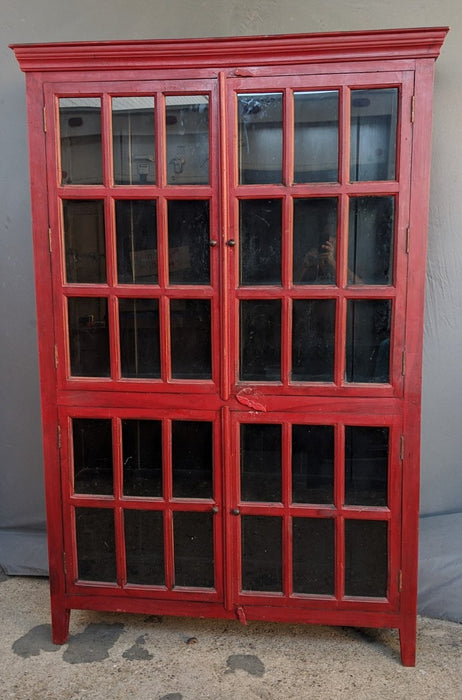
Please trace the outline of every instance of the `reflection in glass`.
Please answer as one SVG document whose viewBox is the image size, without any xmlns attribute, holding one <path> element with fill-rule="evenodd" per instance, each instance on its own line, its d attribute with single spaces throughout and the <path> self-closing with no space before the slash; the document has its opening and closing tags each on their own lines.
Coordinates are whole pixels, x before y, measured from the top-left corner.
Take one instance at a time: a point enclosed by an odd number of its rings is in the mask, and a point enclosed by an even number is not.
<svg viewBox="0 0 462 700">
<path fill-rule="evenodd" d="M 107 299 L 102 297 L 98 298 L 82 297 L 68 297 L 68 317 L 71 376 L 97 376 L 106 377 L 110 375 L 108 316 Z"/>
<path fill-rule="evenodd" d="M 207 95 L 178 95 L 166 97 L 167 171 L 167 178 L 168 184 L 208 184 L 209 180 L 209 101 Z"/>
<path fill-rule="evenodd" d="M 396 146 L 398 91 L 398 88 L 351 90 L 350 169 L 350 181 L 383 180 L 394 180 L 396 175 Z"/>
<path fill-rule="evenodd" d="M 281 254 L 282 232 L 282 199 L 253 199 L 253 200 L 240 200 L 240 285 L 248 285 L 281 284 Z"/>
<path fill-rule="evenodd" d="M 117 577 L 115 547 L 114 509 L 77 507 L 75 510 L 78 580 L 110 582 L 116 582 Z"/>
<path fill-rule="evenodd" d="M 240 304 L 240 379 L 244 381 L 280 381 L 281 377 L 281 300 L 242 300 Z"/>
<path fill-rule="evenodd" d="M 333 519 L 307 518 L 293 518 L 293 593 L 325 595 L 333 595 L 335 583 L 334 573 L 335 551 L 335 532 Z"/>
<path fill-rule="evenodd" d="M 335 284 L 336 278 L 336 246 L 337 224 L 337 198 L 333 197 L 323 198 L 294 199 L 293 246 L 293 276 L 294 284 Z"/>
<path fill-rule="evenodd" d="M 194 512 L 184 512 L 178 511 L 173 513 L 174 537 L 174 553 L 175 587 L 183 586 L 192 587 L 201 587 L 214 588 L 213 523 L 213 517 L 212 513 Z"/>
<path fill-rule="evenodd" d="M 158 284 L 157 253 L 156 204 L 155 200 L 117 200 L 115 204 L 117 256 L 117 266 L 118 282 L 122 284 Z"/>
<path fill-rule="evenodd" d="M 348 260 L 349 274 L 349 284 L 391 284 L 393 275 L 393 240 L 394 218 L 394 197 L 354 197 L 350 199 Z"/>
<path fill-rule="evenodd" d="M 336 300 L 293 300 L 292 360 L 292 381 L 333 381 L 334 356 L 335 314 Z"/>
<path fill-rule="evenodd" d="M 60 137 L 61 155 L 61 175 L 60 180 L 62 185 L 83 185 L 102 184 L 103 180 L 102 161 L 101 117 L 101 98 L 81 97 L 59 98 Z"/>
<path fill-rule="evenodd" d="M 124 299 L 120 298 L 119 304 L 120 347 L 122 377 L 155 378 L 160 378 L 159 311 L 159 303 L 157 299 Z"/>
<path fill-rule="evenodd" d="M 388 459 L 388 438 L 389 430 L 385 427 L 369 427 L 345 426 L 345 503 L 348 505 L 387 506 Z"/>
<path fill-rule="evenodd" d="M 162 443 L 161 420 L 135 420 L 127 419 L 122 421 L 123 492 L 125 496 L 162 497 Z"/>
<path fill-rule="evenodd" d="M 281 425 L 275 424 L 241 424 L 241 501 L 255 501 L 278 502 L 282 501 L 282 441 Z"/>
<path fill-rule="evenodd" d="M 347 331 L 346 354 L 346 382 L 365 382 L 372 383 L 389 382 L 390 368 L 390 336 L 391 300 L 348 300 L 347 305 Z"/>
<path fill-rule="evenodd" d="M 292 503 L 310 503 L 329 504 L 333 503 L 334 471 L 334 426 L 302 425 L 293 425 L 292 430 Z"/>
<path fill-rule="evenodd" d="M 112 429 L 110 419 L 97 419 L 73 418 L 72 424 L 74 484 L 74 493 L 89 494 L 112 495 L 113 491 Z"/>
<path fill-rule="evenodd" d="M 169 284 L 209 284 L 210 280 L 209 247 L 209 202 L 205 200 L 169 200 L 168 205 L 168 234 L 169 256 Z"/>
<path fill-rule="evenodd" d="M 294 119 L 295 123 L 294 142 L 294 183 L 323 182 L 336 182 L 338 178 L 338 91 L 317 91 L 313 92 L 294 93 Z"/>
<path fill-rule="evenodd" d="M 106 261 L 103 200 L 63 200 L 63 217 L 65 252 L 66 270 L 66 282 L 71 283 L 106 283 Z"/>
<path fill-rule="evenodd" d="M 173 498 L 213 498 L 213 460 L 212 423 L 203 421 L 172 421 L 172 462 Z"/>
<path fill-rule="evenodd" d="M 241 525 L 242 569 L 242 590 L 269 591 L 282 592 L 282 519 L 278 517 L 256 516 L 241 516 Z"/>
<path fill-rule="evenodd" d="M 112 116 L 114 179 L 114 184 L 142 185 L 155 183 L 154 118 L 154 97 L 138 97 L 132 96 L 130 97 L 112 97 Z"/>
<path fill-rule="evenodd" d="M 386 597 L 387 593 L 388 565 L 388 549 L 387 522 L 383 521 L 345 520 L 345 596 L 361 596 Z"/>
<path fill-rule="evenodd" d="M 124 514 L 124 523 L 125 545 L 127 580 L 127 584 L 152 585 L 165 585 L 164 564 L 163 523 L 163 512 L 125 509 Z"/>
<path fill-rule="evenodd" d="M 211 379 L 211 309 L 209 300 L 187 299 L 170 299 L 171 350 L 172 374 L 173 379 Z"/>
<path fill-rule="evenodd" d="M 282 183 L 282 93 L 238 94 L 239 184 L 257 184 Z"/>
</svg>

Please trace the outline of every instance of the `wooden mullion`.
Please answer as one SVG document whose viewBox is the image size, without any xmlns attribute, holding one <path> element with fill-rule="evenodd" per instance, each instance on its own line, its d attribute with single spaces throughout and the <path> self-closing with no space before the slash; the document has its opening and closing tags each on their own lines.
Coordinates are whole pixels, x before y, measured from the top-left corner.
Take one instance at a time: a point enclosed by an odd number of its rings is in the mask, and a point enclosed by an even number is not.
<svg viewBox="0 0 462 700">
<path fill-rule="evenodd" d="M 287 186 L 291 186 L 294 179 L 294 109 L 293 92 L 291 88 L 285 88 L 283 91 L 283 160 L 282 164 L 283 176 L 283 183 Z"/>
<path fill-rule="evenodd" d="M 293 553 L 292 538 L 292 519 L 290 513 L 290 509 L 292 486 L 292 458 L 292 424 L 287 421 L 282 424 L 282 459 L 281 464 L 282 472 L 281 476 L 282 486 L 282 500 L 284 507 L 284 512 L 282 518 L 282 571 L 283 591 L 285 596 L 290 596 L 292 592 Z"/>
<path fill-rule="evenodd" d="M 344 502 L 345 486 L 345 430 L 344 425 L 339 423 L 335 425 L 334 430 L 335 439 L 334 454 L 334 502 L 336 507 L 337 515 L 335 519 L 335 569 L 334 573 L 335 583 L 335 596 L 340 601 L 344 596 L 345 574 L 345 533 L 344 518 L 341 514 L 341 509 Z"/>
<path fill-rule="evenodd" d="M 166 586 L 170 591 L 174 585 L 174 544 L 173 521 L 173 514 L 171 508 L 167 505 L 171 502 L 173 485 L 172 482 L 172 460 L 171 419 L 166 419 L 162 421 L 162 442 L 163 496 L 166 504 L 163 521 L 164 529 L 164 555 L 165 577 Z"/>
</svg>

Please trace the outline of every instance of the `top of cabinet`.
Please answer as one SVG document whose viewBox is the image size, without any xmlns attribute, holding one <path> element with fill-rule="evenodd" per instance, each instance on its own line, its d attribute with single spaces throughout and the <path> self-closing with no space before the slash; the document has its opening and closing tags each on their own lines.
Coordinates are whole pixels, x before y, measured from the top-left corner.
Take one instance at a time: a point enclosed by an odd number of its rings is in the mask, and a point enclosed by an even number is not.
<svg viewBox="0 0 462 700">
<path fill-rule="evenodd" d="M 161 69 L 202 67 L 235 68 L 242 66 L 265 66 L 291 64 L 303 65 L 347 61 L 401 60 L 408 59 L 437 58 L 449 27 L 426 27 L 420 28 L 305 34 L 179 39 L 20 44 L 11 45 L 21 69 L 25 72 L 52 72 L 92 70 L 106 71 L 136 69 Z M 245 77 L 245 73 L 236 70 L 235 74 Z"/>
</svg>

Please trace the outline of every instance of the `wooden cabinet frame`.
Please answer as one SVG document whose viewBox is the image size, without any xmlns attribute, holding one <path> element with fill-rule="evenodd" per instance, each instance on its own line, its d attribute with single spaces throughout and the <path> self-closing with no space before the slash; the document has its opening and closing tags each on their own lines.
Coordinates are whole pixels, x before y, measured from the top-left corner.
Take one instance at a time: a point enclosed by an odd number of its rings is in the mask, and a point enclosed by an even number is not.
<svg viewBox="0 0 462 700">
<path fill-rule="evenodd" d="M 119 610 L 135 612 L 395 628 L 399 629 L 403 665 L 415 664 L 417 581 L 421 357 L 429 178 L 433 71 L 447 28 L 419 29 L 240 38 L 13 45 L 21 69 L 26 73 L 48 530 L 53 639 L 57 644 L 66 641 L 71 609 Z M 350 89 L 397 88 L 398 94 L 396 177 L 387 180 L 351 182 L 348 175 Z M 334 183 L 293 183 L 293 91 L 336 90 L 339 96 L 339 174 Z M 236 95 L 266 92 L 283 95 L 282 182 L 276 185 L 242 184 L 238 180 Z M 391 285 L 347 285 L 347 206 L 354 196 L 389 196 L 395 201 L 393 272 Z M 331 286 L 297 287 L 292 278 L 293 245 L 288 232 L 293 222 L 293 201 L 306 197 L 336 197 L 338 204 L 337 278 Z M 117 185 L 112 181 L 111 98 L 128 95 L 155 96 L 156 147 L 156 183 L 150 186 Z M 209 104 L 209 183 L 172 186 L 166 175 L 165 108 L 169 95 L 201 95 Z M 102 183 L 70 186 L 59 182 L 58 99 L 80 96 L 98 98 L 102 108 Z M 252 287 L 239 284 L 239 202 L 266 198 L 280 200 L 283 235 L 280 284 Z M 390 301 L 391 315 L 389 381 L 373 384 L 345 381 L 346 308 L 350 302 L 369 299 Z M 155 291 L 140 284 L 122 285 L 117 281 L 114 200 L 156 199 L 159 277 Z M 183 199 L 209 202 L 210 280 L 192 288 L 168 284 L 168 204 Z M 331 300 L 335 307 L 335 341 L 332 382 L 295 382 L 291 380 L 291 325 L 294 300 Z M 96 283 L 67 282 L 63 239 L 62 200 L 101 200 L 104 206 L 107 278 Z M 388 505 L 366 507 L 345 504 L 345 430 L 351 426 L 375 426 L 388 430 Z M 330 425 L 335 438 L 332 504 L 297 504 L 290 499 L 292 425 Z M 254 299 L 274 300 L 280 309 L 280 377 L 278 381 L 243 381 L 239 374 L 239 304 Z M 121 433 L 123 420 L 158 420 L 165 449 L 162 466 L 165 489 L 162 498 L 129 499 L 123 493 Z M 214 490 L 204 498 L 176 499 L 172 483 L 171 451 L 173 423 L 193 418 L 213 425 Z M 240 493 L 239 425 L 281 425 L 281 492 L 278 502 L 248 502 Z M 160 367 L 158 379 L 128 379 L 121 376 L 119 300 L 154 299 L 159 308 Z M 387 580 L 385 596 L 349 595 L 345 588 L 345 523 L 367 521 L 383 522 L 387 535 Z M 208 380 L 175 380 L 171 356 L 171 308 L 175 300 L 201 300 L 210 311 L 211 370 Z M 334 560 L 333 589 L 330 595 L 297 594 L 293 589 L 293 520 L 310 518 L 332 521 Z M 107 308 L 110 363 L 106 377 L 72 377 L 69 338 L 69 299 L 98 297 Z M 102 419 L 109 426 L 114 463 L 113 492 L 90 496 L 73 491 L 72 424 L 87 418 Z M 159 514 L 164 524 L 165 584 L 145 587 L 128 582 L 123 513 L 133 510 Z M 176 513 L 212 516 L 214 583 L 212 587 L 175 586 L 173 523 Z M 281 534 L 281 593 L 246 591 L 242 578 L 242 521 L 260 515 L 274 520 Z M 89 506 L 114 513 L 115 581 L 90 581 L 80 577 L 76 551 L 76 512 Z"/>
</svg>

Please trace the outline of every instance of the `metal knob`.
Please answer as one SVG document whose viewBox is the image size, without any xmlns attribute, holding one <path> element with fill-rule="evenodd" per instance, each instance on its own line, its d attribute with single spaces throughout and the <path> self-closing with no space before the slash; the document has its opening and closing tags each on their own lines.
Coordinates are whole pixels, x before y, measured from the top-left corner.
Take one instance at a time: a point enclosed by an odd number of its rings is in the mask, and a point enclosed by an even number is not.
<svg viewBox="0 0 462 700">
<path fill-rule="evenodd" d="M 240 511 L 239 508 L 235 508 L 231 510 L 231 514 L 236 516 L 239 515 L 240 515 Z"/>
<path fill-rule="evenodd" d="M 214 505 L 211 510 L 211 511 L 213 514 L 217 514 L 219 511 L 219 509 L 217 505 Z"/>
<path fill-rule="evenodd" d="M 230 247 L 234 247 L 236 244 L 234 239 L 231 239 L 227 241 L 227 245 Z"/>
<path fill-rule="evenodd" d="M 217 245 L 217 241 L 212 239 L 209 242 L 209 246 L 212 247 L 218 246 Z"/>
</svg>

